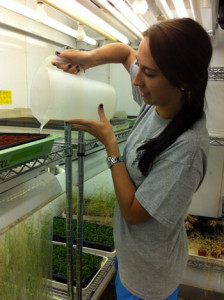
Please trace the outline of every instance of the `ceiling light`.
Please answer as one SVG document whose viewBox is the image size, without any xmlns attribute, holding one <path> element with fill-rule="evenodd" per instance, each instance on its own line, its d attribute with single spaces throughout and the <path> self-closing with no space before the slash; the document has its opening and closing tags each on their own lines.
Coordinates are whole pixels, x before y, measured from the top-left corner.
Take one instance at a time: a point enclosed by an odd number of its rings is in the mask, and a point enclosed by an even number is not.
<svg viewBox="0 0 224 300">
<path fill-rule="evenodd" d="M 42 23 L 47 19 L 47 15 L 44 7 L 44 3 L 39 1 L 37 2 L 36 17 L 36 21 L 38 22 L 42 22 Z"/>
<path fill-rule="evenodd" d="M 1 0 L 0 2 L 0 6 L 2 7 L 10 10 L 17 13 L 29 18 L 34 19 L 35 19 L 36 15 L 36 12 L 33 10 L 32 10 L 26 6 L 18 3 L 16 1 L 8 0 Z"/>
<path fill-rule="evenodd" d="M 79 23 L 78 26 L 76 37 L 77 39 L 83 41 L 85 39 L 86 35 L 83 25 Z"/>
<path fill-rule="evenodd" d="M 10 10 L 14 12 L 22 15 L 33 20 L 36 20 L 37 14 L 36 16 L 36 11 L 33 10 L 24 5 L 23 5 L 11 0 L 1 0 L 0 5 L 0 7 L 2 7 Z M 73 37 L 73 38 L 76 37 L 77 31 L 53 19 L 48 17 L 44 20 L 43 24 Z M 97 44 L 96 40 L 93 39 L 87 36 L 86 36 L 84 40 L 87 43 L 95 46 Z"/>
<path fill-rule="evenodd" d="M 125 4 L 126 3 L 120 0 L 110 0 L 110 1 L 125 17 L 126 18 L 141 32 L 143 32 L 147 30 L 149 26 L 148 26 L 141 21 L 139 17 L 135 14 L 129 6 Z"/>
<path fill-rule="evenodd" d="M 146 12 L 148 8 L 148 5 L 146 0 L 135 0 L 132 6 L 135 13 L 140 15 L 144 15 Z"/>
<path fill-rule="evenodd" d="M 173 3 L 175 7 L 177 14 L 179 18 L 188 17 L 186 9 L 184 5 L 184 4 L 183 0 L 172 0 Z"/>
<path fill-rule="evenodd" d="M 200 9 L 200 4 L 198 0 L 189 0 L 192 13 L 193 17 L 193 19 L 201 24 L 202 24 Z"/>
<path fill-rule="evenodd" d="M 97 32 L 107 38 L 113 41 L 120 41 L 126 44 L 129 44 L 129 40 L 126 37 L 100 18 L 94 14 L 88 9 L 74 0 L 43 0 L 43 2 L 53 7 L 69 16 L 79 22 L 83 24 Z"/>
<path fill-rule="evenodd" d="M 48 26 L 64 33 L 74 38 L 75 37 L 76 39 L 77 35 L 77 31 L 51 18 L 47 18 L 44 22 L 43 24 L 47 25 Z M 97 41 L 94 39 L 87 36 L 82 40 L 85 42 L 91 45 L 95 46 L 97 45 Z"/>
<path fill-rule="evenodd" d="M 174 17 L 166 1 L 167 0 L 156 0 L 155 2 L 157 6 L 168 19 L 173 19 Z"/>
<path fill-rule="evenodd" d="M 139 38 L 142 39 L 142 35 L 140 31 L 132 24 L 118 11 L 106 0 L 95 0 L 95 1 L 111 14 L 120 22 Z"/>
</svg>

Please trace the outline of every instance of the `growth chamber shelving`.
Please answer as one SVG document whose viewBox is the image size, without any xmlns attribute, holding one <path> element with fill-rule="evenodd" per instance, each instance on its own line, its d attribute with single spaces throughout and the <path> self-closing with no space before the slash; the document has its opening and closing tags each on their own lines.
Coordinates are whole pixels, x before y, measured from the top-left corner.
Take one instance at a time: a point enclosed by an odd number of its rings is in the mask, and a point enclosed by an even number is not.
<svg viewBox="0 0 224 300">
<path fill-rule="evenodd" d="M 65 198 L 65 193 L 70 193 L 68 185 L 82 186 L 85 181 L 106 170 L 107 170 L 106 159 L 106 153 L 102 144 L 97 139 L 86 140 L 80 135 L 79 141 L 65 136 L 65 139 L 59 138 L 55 143 L 51 152 L 47 155 L 11 168 L 0 171 L 0 192 L 1 198 L 0 202 L 1 210 L 0 234 L 7 249 L 9 241 L 5 241 L 9 231 L 14 233 L 9 235 L 18 236 L 18 231 L 22 232 L 21 237 L 24 241 L 28 235 L 32 238 L 35 234 L 34 225 L 40 231 L 41 223 L 46 223 L 45 230 L 48 234 L 47 238 L 50 239 L 51 229 L 46 229 L 52 227 L 52 217 L 60 212 L 62 204 Z M 114 273 L 114 256 L 107 258 L 106 262 L 98 275 L 83 296 L 73 293 L 74 299 L 96 299 L 101 292 L 104 286 L 108 284 Z M 69 299 L 67 291 L 48 286 L 56 299 Z M 124 147 L 124 143 L 131 129 L 127 129 L 116 133 L 121 151 Z M 79 223 L 81 226 L 82 220 L 82 208 L 79 214 Z M 80 243 L 78 246 L 80 253 L 84 250 L 88 252 L 88 249 L 83 249 Z M 67 212 L 71 209 L 67 200 Z M 65 174 L 67 174 L 67 187 L 65 183 Z M 82 204 L 82 194 L 78 201 Z M 47 218 L 48 222 L 43 221 L 43 216 Z M 45 295 L 41 294 L 40 297 L 44 300 Z M 24 290 L 28 290 L 24 282 Z M 13 246 L 16 249 L 19 243 Z M 81 157 L 82 163 L 77 159 Z M 71 224 L 68 222 L 68 230 Z M 20 252 L 24 255 L 24 249 Z M 25 226 L 26 230 L 20 229 Z M 83 167 L 83 160 L 85 160 L 85 164 Z M 71 247 L 67 247 L 71 252 Z M 14 267 L 18 270 L 19 266 Z M 72 164 L 72 170 L 69 168 Z M 25 233 L 27 229 L 29 234 Z M 4 300 L 8 300 L 6 296 Z"/>
</svg>

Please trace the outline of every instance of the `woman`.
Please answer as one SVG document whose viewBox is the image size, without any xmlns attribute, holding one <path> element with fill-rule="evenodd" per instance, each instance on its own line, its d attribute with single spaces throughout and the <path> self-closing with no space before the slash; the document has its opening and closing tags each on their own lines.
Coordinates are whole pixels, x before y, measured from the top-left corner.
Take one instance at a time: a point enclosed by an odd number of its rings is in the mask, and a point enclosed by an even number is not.
<svg viewBox="0 0 224 300">
<path fill-rule="evenodd" d="M 117 199 L 114 216 L 114 237 L 118 264 L 116 282 L 117 299 L 177 299 L 178 287 L 181 282 L 188 257 L 188 248 L 184 220 L 194 192 L 198 189 L 205 175 L 209 140 L 203 108 L 208 75 L 208 67 L 212 53 L 212 49 L 209 37 L 202 27 L 192 19 L 184 18 L 161 22 L 153 26 L 146 31 L 137 53 L 131 47 L 121 44 L 110 44 L 88 52 L 73 50 L 66 50 L 59 54 L 62 58 L 69 59 L 71 63 L 65 65 L 56 63 L 56 66 L 68 72 L 77 74 L 81 67 L 85 69 L 105 63 L 122 63 L 130 73 L 133 84 L 133 95 L 135 100 L 141 107 L 138 118 L 127 140 L 122 158 L 111 126 L 105 116 L 102 105 L 98 107 L 100 121 L 74 120 L 70 121 L 76 129 L 87 131 L 99 139 L 105 146 L 108 155 Z"/>
</svg>

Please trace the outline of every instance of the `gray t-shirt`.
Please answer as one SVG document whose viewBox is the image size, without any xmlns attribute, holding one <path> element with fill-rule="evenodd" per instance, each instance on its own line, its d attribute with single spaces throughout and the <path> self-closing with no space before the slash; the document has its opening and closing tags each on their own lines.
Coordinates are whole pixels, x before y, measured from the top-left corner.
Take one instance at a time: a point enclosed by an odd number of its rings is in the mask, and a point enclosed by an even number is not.
<svg viewBox="0 0 224 300">
<path fill-rule="evenodd" d="M 170 121 L 159 116 L 154 107 L 142 102 L 138 87 L 132 86 L 134 99 L 141 105 L 140 113 L 129 136 L 123 153 L 127 170 L 137 189 L 135 195 L 137 199 L 152 217 L 148 221 L 135 225 L 127 224 L 119 208 L 118 202 L 116 201 L 114 217 L 114 236 L 120 276 L 122 284 L 133 294 L 142 299 L 161 300 L 171 295 L 181 282 L 188 257 L 188 246 L 184 220 L 194 192 L 198 189 L 205 175 L 207 156 L 209 145 L 209 138 L 206 126 L 205 115 L 190 129 L 184 133 L 169 147 L 157 157 L 153 163 L 147 176 L 143 176 L 138 167 L 138 158 L 136 150 L 145 140 L 157 136 L 167 125 Z M 130 71 L 132 81 L 137 71 L 137 65 L 133 61 Z"/>
</svg>

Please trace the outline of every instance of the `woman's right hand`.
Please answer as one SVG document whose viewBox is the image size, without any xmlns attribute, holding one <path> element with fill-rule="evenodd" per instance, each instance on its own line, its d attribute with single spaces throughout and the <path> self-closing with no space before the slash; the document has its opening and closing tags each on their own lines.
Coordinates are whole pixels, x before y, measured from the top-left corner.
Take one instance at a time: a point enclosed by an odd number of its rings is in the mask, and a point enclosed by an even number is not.
<svg viewBox="0 0 224 300">
<path fill-rule="evenodd" d="M 105 64 L 112 63 L 122 63 L 129 73 L 131 63 L 135 60 L 136 54 L 135 50 L 129 46 L 121 43 L 110 43 L 112 44 L 107 44 L 99 48 L 94 49 L 90 51 L 83 51 L 72 49 L 68 49 L 64 50 L 60 53 L 56 52 L 55 54 L 59 57 L 69 62 L 67 63 L 52 62 L 55 66 L 67 72 L 77 74 L 82 68 L 85 72 L 86 69 Z"/>
<path fill-rule="evenodd" d="M 66 72 L 74 74 L 78 74 L 81 69 L 85 70 L 89 68 L 94 66 L 92 55 L 90 51 L 81 51 L 73 49 L 66 49 L 68 50 L 64 50 L 60 53 L 55 51 L 55 55 L 59 57 L 68 61 L 68 63 L 66 63 L 52 62 L 53 65 L 60 69 L 61 69 Z"/>
</svg>

